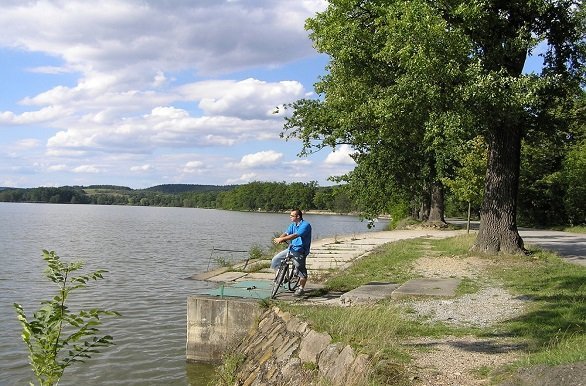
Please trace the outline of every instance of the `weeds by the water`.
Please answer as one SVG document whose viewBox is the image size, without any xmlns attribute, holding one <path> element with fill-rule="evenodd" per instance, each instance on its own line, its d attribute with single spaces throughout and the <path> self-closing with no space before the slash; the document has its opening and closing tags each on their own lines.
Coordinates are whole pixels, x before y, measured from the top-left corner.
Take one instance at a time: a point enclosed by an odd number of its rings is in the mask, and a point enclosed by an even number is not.
<svg viewBox="0 0 586 386">
<path fill-rule="evenodd" d="M 230 386 L 234 385 L 237 379 L 237 371 L 238 367 L 242 364 L 245 358 L 244 354 L 236 353 L 237 352 L 232 352 L 223 356 L 222 360 L 222 364 L 216 370 L 213 378 L 208 385 L 211 386 Z"/>
</svg>

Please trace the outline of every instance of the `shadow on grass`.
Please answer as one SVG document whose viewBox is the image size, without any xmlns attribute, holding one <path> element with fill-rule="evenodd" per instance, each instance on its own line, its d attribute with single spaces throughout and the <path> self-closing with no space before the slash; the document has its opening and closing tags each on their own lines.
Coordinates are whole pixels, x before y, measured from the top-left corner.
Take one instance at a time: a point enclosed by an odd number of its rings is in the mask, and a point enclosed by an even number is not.
<svg viewBox="0 0 586 386">
<path fill-rule="evenodd" d="M 523 350 L 527 348 L 526 344 L 522 344 L 507 342 L 500 340 L 482 339 L 484 340 L 470 340 L 466 338 L 453 338 L 448 340 L 443 339 L 439 339 L 435 341 L 430 341 L 422 343 L 416 343 L 410 344 L 410 346 L 420 348 L 431 349 L 439 345 L 444 344 L 457 348 L 460 350 L 473 353 L 494 354 L 501 354 L 510 352 Z"/>
<path fill-rule="evenodd" d="M 523 283 L 516 282 L 512 285 L 515 289 L 531 299 L 533 303 L 528 312 L 521 316 L 505 323 L 508 334 L 527 338 L 535 348 L 546 345 L 559 339 L 560 335 L 569 334 L 586 334 L 586 270 L 579 269 L 569 274 L 564 266 L 564 272 L 555 272 L 557 268 L 553 267 L 551 272 L 524 272 L 526 276 Z"/>
</svg>

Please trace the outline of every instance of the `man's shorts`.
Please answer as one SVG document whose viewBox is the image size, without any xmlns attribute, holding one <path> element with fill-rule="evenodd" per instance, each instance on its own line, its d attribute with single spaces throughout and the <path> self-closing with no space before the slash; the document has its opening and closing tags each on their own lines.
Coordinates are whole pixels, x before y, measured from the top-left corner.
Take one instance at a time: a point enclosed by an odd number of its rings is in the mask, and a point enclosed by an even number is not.
<svg viewBox="0 0 586 386">
<path fill-rule="evenodd" d="M 297 268 L 299 272 L 299 276 L 306 279 L 308 275 L 306 267 L 306 255 L 296 251 L 292 251 L 291 253 L 293 257 L 293 263 Z M 271 262 L 271 269 L 277 269 L 283 259 L 287 256 L 288 251 L 289 250 L 285 249 L 274 256 Z"/>
</svg>

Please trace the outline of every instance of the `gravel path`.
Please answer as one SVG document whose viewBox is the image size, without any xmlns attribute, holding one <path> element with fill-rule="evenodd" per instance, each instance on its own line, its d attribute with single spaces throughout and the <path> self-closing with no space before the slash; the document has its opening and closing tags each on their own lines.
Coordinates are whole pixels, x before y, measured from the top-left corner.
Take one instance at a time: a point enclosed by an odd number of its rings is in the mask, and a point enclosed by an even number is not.
<svg viewBox="0 0 586 386">
<path fill-rule="evenodd" d="M 414 385 L 483 385 L 489 383 L 482 375 L 483 370 L 497 368 L 513 361 L 520 356 L 522 347 L 510 339 L 500 338 L 485 339 L 472 336 L 457 337 L 450 336 L 439 338 L 421 338 L 406 343 L 417 349 L 411 370 Z M 403 303 L 414 311 L 414 317 L 425 317 L 429 322 L 439 321 L 457 326 L 476 327 L 488 327 L 505 320 L 513 318 L 522 314 L 527 303 L 527 299 L 514 297 L 501 286 L 486 286 L 475 293 L 466 295 L 453 299 L 438 299 L 410 300 Z M 416 260 L 413 270 L 425 277 L 449 277 L 478 279 L 492 262 L 474 257 L 462 258 L 428 256 Z"/>
</svg>

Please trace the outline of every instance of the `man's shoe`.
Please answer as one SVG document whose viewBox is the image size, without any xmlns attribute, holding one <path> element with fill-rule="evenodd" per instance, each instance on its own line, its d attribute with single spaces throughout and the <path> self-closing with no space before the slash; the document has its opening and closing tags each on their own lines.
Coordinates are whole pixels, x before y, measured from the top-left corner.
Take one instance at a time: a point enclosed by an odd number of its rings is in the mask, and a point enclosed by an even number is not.
<svg viewBox="0 0 586 386">
<path fill-rule="evenodd" d="M 300 287 L 294 292 L 294 296 L 303 296 L 305 293 L 304 289 Z"/>
</svg>

